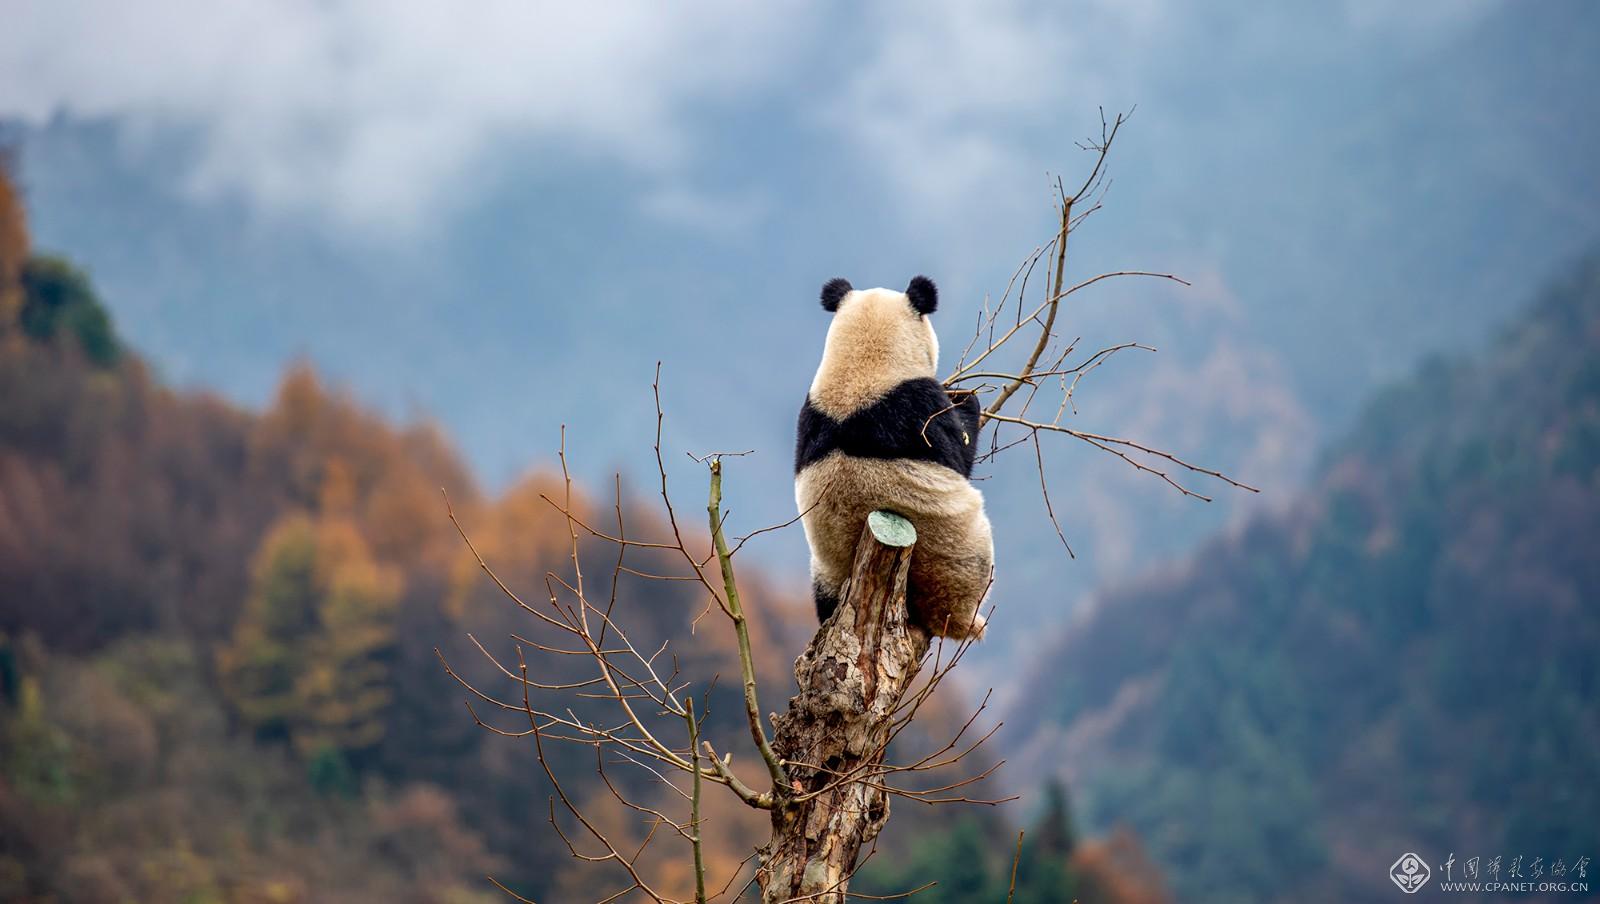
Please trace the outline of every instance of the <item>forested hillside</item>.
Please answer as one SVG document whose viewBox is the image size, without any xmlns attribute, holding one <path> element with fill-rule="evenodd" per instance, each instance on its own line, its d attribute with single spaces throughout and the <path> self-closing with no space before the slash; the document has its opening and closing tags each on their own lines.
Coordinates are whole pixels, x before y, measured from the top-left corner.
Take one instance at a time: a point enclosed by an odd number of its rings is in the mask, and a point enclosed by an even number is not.
<svg viewBox="0 0 1600 904">
<path fill-rule="evenodd" d="M 440 490 L 445 488 L 479 548 L 515 586 L 536 587 L 545 572 L 570 569 L 568 524 L 540 495 L 564 492 L 560 474 L 534 473 L 497 499 L 480 494 L 452 447 L 427 423 L 396 427 L 322 384 L 309 367 L 292 367 L 266 411 L 248 412 L 201 393 L 172 391 L 120 340 L 88 276 L 66 261 L 32 252 L 16 189 L 0 174 L 0 899 L 8 901 L 358 902 L 503 900 L 482 878 L 487 872 L 526 892 L 562 896 L 592 879 L 549 832 L 542 812 L 546 792 L 530 746 L 477 729 L 434 654 L 437 645 L 468 680 L 487 682 L 492 668 L 468 641 L 468 631 L 501 653 L 527 622 L 487 581 L 448 523 Z M 726 673 L 732 646 L 726 632 L 686 630 L 702 603 L 674 584 L 640 581 L 625 588 L 617 610 L 643 644 L 670 637 L 686 674 Z M 744 579 L 769 686 L 787 691 L 785 619 L 810 617 L 749 573 Z M 713 694 L 706 733 L 744 732 L 729 684 Z M 713 862 L 728 868 L 748 851 L 731 816 L 708 842 Z M 580 789 L 597 786 L 589 753 L 562 751 Z M 661 526 L 637 506 L 632 526 L 646 533 Z M 613 505 L 576 495 L 579 514 Z M 578 664 L 554 661 L 546 672 L 559 677 Z"/>
<path fill-rule="evenodd" d="M 1023 773 L 1035 767 L 1068 778 L 1083 795 L 1089 824 L 1130 824 L 1184 900 L 1347 901 L 1394 894 L 1384 871 L 1403 852 L 1416 851 L 1436 864 L 1475 856 L 1573 861 L 1600 853 L 1600 558 L 1593 544 L 1600 531 L 1600 258 L 1591 258 L 1545 289 L 1522 318 L 1474 356 L 1428 362 L 1416 376 L 1377 395 L 1350 434 L 1327 452 L 1313 488 L 1285 514 L 1261 519 L 1211 543 L 1170 573 L 1107 593 L 1036 662 L 1012 720 Z"/>
</svg>

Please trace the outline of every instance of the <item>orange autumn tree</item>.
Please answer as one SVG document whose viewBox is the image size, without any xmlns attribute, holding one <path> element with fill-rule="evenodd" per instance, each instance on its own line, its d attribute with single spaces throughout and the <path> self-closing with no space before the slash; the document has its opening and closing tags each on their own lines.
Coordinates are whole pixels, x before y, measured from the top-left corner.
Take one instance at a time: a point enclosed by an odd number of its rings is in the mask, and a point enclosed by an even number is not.
<svg viewBox="0 0 1600 904">
<path fill-rule="evenodd" d="M 309 759 L 334 754 L 343 757 L 371 748 L 383 737 L 383 716 L 392 698 L 388 660 L 395 644 L 394 617 L 403 583 L 398 572 L 377 562 L 357 529 L 343 516 L 292 514 L 282 519 L 264 538 L 253 569 L 251 593 L 230 642 L 218 654 L 218 664 L 225 691 L 240 717 L 260 735 L 287 737 L 300 755 Z"/>
<path fill-rule="evenodd" d="M 7 175 L 10 154 L 0 152 L 0 332 L 5 332 L 5 326 L 15 321 L 23 303 L 22 276 L 24 265 L 29 255 L 29 241 L 25 214 L 18 191 Z"/>
</svg>

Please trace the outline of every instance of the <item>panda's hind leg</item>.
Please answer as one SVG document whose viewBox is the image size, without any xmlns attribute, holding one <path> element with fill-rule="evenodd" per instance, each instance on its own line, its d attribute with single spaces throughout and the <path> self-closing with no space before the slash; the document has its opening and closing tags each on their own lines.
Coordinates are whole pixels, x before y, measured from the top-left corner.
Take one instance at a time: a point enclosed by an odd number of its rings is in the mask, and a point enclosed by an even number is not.
<svg viewBox="0 0 1600 904">
<path fill-rule="evenodd" d="M 837 608 L 840 600 L 838 587 L 828 587 L 822 579 L 818 578 L 813 581 L 814 597 L 819 624 L 827 621 Z"/>
</svg>

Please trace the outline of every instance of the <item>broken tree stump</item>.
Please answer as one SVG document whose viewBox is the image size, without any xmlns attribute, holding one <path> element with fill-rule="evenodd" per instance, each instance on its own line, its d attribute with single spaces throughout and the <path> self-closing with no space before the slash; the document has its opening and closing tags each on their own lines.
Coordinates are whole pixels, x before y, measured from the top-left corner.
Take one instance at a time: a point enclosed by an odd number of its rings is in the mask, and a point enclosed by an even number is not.
<svg viewBox="0 0 1600 904">
<path fill-rule="evenodd" d="M 851 577 L 841 590 L 839 606 L 794 665 L 800 691 L 785 714 L 774 717 L 774 750 L 785 762 L 792 787 L 778 797 L 772 813 L 773 838 L 764 849 L 757 878 L 766 904 L 799 899 L 826 904 L 842 904 L 861 848 L 875 839 L 889 817 L 889 795 L 876 771 L 883 761 L 895 711 L 919 670 L 930 636 L 909 622 L 906 600 L 907 576 L 917 531 L 899 514 L 871 512 L 857 545 Z"/>
</svg>

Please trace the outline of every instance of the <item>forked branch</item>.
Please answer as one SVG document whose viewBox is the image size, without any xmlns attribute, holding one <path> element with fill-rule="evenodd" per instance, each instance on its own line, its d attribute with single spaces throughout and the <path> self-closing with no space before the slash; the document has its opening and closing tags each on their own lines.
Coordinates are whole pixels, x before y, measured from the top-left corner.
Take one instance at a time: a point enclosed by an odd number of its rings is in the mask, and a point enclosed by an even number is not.
<svg viewBox="0 0 1600 904">
<path fill-rule="evenodd" d="M 1059 213 L 1054 236 L 1019 265 L 998 305 L 981 313 L 971 341 L 944 385 L 953 394 L 993 394 L 983 408 L 982 424 L 994 424 L 982 461 L 992 461 L 1001 453 L 1029 441 L 1032 445 L 1045 511 L 1067 551 L 1072 554 L 1051 499 L 1041 433 L 1070 436 L 1123 461 L 1138 472 L 1150 474 L 1186 496 L 1210 503 L 1212 496 L 1191 488 L 1170 466 L 1193 476 L 1214 479 L 1238 489 L 1257 493 L 1257 488 L 1143 442 L 1065 426 L 1062 420 L 1077 411 L 1075 393 L 1081 380 L 1123 349 L 1156 350 L 1131 341 L 1099 349 L 1071 366 L 1066 362 L 1077 350 L 1077 339 L 1053 353 L 1060 339 L 1056 331 L 1062 304 L 1073 295 L 1103 281 L 1133 277 L 1167 280 L 1187 287 L 1190 283 L 1171 273 L 1146 270 L 1120 270 L 1100 273 L 1066 285 L 1069 238 L 1091 213 L 1099 210 L 1109 184 L 1108 155 L 1128 115 L 1118 115 L 1108 124 L 1102 111 L 1100 136 L 1079 145 L 1095 155 L 1090 173 L 1074 193 L 1068 195 L 1060 178 L 1055 182 Z M 1053 384 L 1060 389 L 1053 416 L 1034 416 L 1029 413 L 1040 391 Z M 1046 259 L 1046 293 L 1042 301 L 1028 302 L 1030 275 L 1041 258 Z M 992 361 L 1002 361 L 1015 353 L 1021 357 L 1014 367 L 996 366 Z M 1002 323 L 1008 308 L 1015 313 L 1014 323 Z M 1019 397 L 1022 406 L 1012 414 L 1007 407 Z"/>
</svg>

